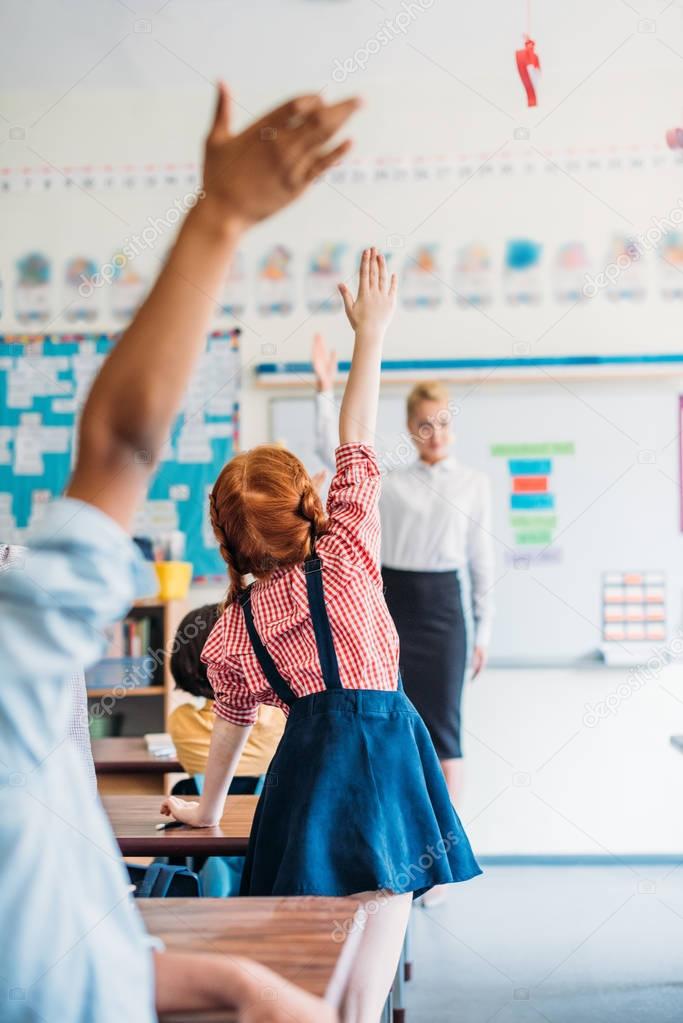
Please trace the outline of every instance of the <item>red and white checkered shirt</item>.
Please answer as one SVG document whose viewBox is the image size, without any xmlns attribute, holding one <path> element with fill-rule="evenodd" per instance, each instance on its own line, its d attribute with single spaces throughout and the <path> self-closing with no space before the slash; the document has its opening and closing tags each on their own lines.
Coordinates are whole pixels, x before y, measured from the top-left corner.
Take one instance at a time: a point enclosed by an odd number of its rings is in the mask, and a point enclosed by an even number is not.
<svg viewBox="0 0 683 1023">
<path fill-rule="evenodd" d="M 336 473 L 331 483 L 327 504 L 329 530 L 317 540 L 316 551 L 322 562 L 325 599 L 344 688 L 396 690 L 398 677 L 399 641 L 384 598 L 380 564 L 380 521 L 379 516 L 380 472 L 374 450 L 360 443 L 341 445 L 336 452 Z M 278 669 L 297 697 L 325 690 L 310 616 L 303 566 L 290 569 L 278 571 L 266 581 L 257 581 L 251 589 L 251 604 L 256 628 Z M 202 654 L 215 695 L 215 714 L 236 725 L 247 726 L 255 722 L 259 703 L 271 704 L 289 712 L 268 684 L 251 646 L 241 605 L 237 601 L 228 606 L 210 634 Z"/>
</svg>

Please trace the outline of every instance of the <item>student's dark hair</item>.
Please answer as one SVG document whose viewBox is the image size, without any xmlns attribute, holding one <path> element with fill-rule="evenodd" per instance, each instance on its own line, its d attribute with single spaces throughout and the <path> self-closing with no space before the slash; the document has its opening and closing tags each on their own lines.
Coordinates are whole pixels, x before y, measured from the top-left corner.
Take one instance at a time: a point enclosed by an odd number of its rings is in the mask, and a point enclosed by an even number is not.
<svg viewBox="0 0 683 1023">
<path fill-rule="evenodd" d="M 202 650 L 219 616 L 220 610 L 217 604 L 205 605 L 190 612 L 183 618 L 176 633 L 170 664 L 172 676 L 178 688 L 193 695 L 213 699 L 214 694 L 208 679 L 207 669 L 200 659 Z"/>
</svg>

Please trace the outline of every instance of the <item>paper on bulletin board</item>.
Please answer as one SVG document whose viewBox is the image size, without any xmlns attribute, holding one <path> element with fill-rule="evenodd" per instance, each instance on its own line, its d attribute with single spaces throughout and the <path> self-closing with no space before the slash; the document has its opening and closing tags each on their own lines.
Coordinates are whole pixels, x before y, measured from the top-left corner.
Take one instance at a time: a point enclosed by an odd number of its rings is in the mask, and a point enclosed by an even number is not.
<svg viewBox="0 0 683 1023">
<path fill-rule="evenodd" d="M 72 466 L 77 418 L 95 376 L 116 338 L 105 334 L 51 335 L 27 345 L 13 337 L 0 336 L 0 542 L 22 544 L 43 513 L 47 501 L 62 492 Z M 236 330 L 210 334 L 146 497 L 135 519 L 133 534 L 155 538 L 161 534 L 180 530 L 187 536 L 187 558 L 193 563 L 195 576 L 223 576 L 226 572 L 208 523 L 206 492 L 237 446 L 239 355 Z"/>
</svg>

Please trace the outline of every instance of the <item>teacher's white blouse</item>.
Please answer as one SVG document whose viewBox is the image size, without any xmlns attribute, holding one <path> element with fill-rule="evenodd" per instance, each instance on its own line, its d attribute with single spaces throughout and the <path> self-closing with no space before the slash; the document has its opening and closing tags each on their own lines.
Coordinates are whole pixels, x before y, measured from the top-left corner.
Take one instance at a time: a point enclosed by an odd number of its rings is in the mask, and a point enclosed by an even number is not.
<svg viewBox="0 0 683 1023">
<path fill-rule="evenodd" d="M 491 525 L 491 489 L 487 475 L 449 457 L 431 466 L 418 460 L 384 474 L 380 504 L 382 564 L 389 568 L 417 571 L 456 571 L 469 574 L 476 645 L 488 646 L 493 616 L 494 558 Z M 327 465 L 336 442 L 336 407 L 331 394 L 317 394 L 316 411 L 316 437 L 318 454 Z"/>
</svg>

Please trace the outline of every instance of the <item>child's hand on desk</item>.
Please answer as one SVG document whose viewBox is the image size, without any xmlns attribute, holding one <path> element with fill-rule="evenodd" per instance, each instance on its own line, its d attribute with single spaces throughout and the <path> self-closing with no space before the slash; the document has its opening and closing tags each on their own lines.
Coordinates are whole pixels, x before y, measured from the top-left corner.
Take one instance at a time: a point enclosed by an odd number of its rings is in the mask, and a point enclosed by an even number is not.
<svg viewBox="0 0 683 1023">
<path fill-rule="evenodd" d="M 208 820 L 202 810 L 201 803 L 197 801 L 186 801 L 173 796 L 169 796 L 161 803 L 160 814 L 173 818 L 187 825 L 198 828 L 214 826 L 218 822 L 214 820 Z"/>
<path fill-rule="evenodd" d="M 267 968 L 253 962 L 244 962 L 244 976 L 246 983 L 246 990 L 238 1008 L 238 1023 L 321 1023 L 338 1023 L 338 1015 L 331 1007 L 319 999 L 298 988 Z"/>
<path fill-rule="evenodd" d="M 364 250 L 360 266 L 358 294 L 355 300 L 346 284 L 340 284 L 339 288 L 347 316 L 357 335 L 383 335 L 392 318 L 395 309 L 397 289 L 397 278 L 395 272 L 389 276 L 383 255 L 373 248 Z"/>
<path fill-rule="evenodd" d="M 226 218 L 240 228 L 247 228 L 271 215 L 297 198 L 311 182 L 344 157 L 352 144 L 347 140 L 331 149 L 326 148 L 328 142 L 361 104 L 356 98 L 328 105 L 317 94 L 300 96 L 270 112 L 238 134 L 232 134 L 230 124 L 230 97 L 225 83 L 220 83 L 214 122 L 206 142 L 203 186 L 208 206 L 219 219 Z"/>
</svg>

